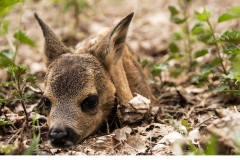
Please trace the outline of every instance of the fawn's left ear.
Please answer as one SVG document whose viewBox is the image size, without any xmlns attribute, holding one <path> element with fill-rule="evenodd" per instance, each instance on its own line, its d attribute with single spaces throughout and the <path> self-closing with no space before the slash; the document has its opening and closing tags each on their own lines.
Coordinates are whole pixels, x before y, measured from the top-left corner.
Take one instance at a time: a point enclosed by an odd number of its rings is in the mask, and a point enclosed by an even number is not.
<svg viewBox="0 0 240 160">
<path fill-rule="evenodd" d="M 99 60 L 104 63 L 104 65 L 108 68 L 113 64 L 115 64 L 121 59 L 125 44 L 125 42 L 129 26 L 130 23 L 134 14 L 135 13 L 131 13 L 124 18 L 111 30 L 109 34 L 101 40 L 100 41 L 94 50 L 98 52 L 100 52 L 96 55 Z"/>
<path fill-rule="evenodd" d="M 54 33 L 39 17 L 36 12 L 34 12 L 34 16 L 35 18 L 38 22 L 42 30 L 45 42 L 44 45 L 44 53 L 45 55 L 44 60 L 47 66 L 53 61 L 59 57 L 61 55 L 67 53 L 71 53 L 71 52 L 58 38 Z"/>
</svg>

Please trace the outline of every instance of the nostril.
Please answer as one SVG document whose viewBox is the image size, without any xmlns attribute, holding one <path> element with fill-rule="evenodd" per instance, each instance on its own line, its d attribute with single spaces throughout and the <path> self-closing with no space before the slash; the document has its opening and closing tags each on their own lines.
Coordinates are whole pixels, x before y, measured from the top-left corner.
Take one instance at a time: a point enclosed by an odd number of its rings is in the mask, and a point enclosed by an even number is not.
<svg viewBox="0 0 240 160">
<path fill-rule="evenodd" d="M 51 132 L 50 135 L 52 138 L 57 138 L 57 136 L 58 134 L 54 132 Z"/>
<path fill-rule="evenodd" d="M 67 133 L 65 132 L 60 132 L 59 134 L 58 132 L 58 137 L 59 139 L 67 136 Z"/>
<path fill-rule="evenodd" d="M 54 133 L 54 131 L 50 133 L 50 136 L 54 139 L 59 139 L 63 138 L 67 136 L 67 133 L 63 131 L 57 132 L 55 131 Z"/>
</svg>

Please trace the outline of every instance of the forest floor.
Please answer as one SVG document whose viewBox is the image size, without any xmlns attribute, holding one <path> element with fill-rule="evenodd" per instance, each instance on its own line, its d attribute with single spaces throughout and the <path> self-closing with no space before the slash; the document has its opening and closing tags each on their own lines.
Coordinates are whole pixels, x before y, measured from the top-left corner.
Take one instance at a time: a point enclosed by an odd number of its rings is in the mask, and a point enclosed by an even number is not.
<svg viewBox="0 0 240 160">
<path fill-rule="evenodd" d="M 48 130 L 46 122 L 46 117 L 38 113 L 37 118 L 40 123 L 41 137 L 38 147 L 38 151 L 34 150 L 31 154 L 50 155 L 172 155 L 193 154 L 194 150 L 202 151 L 209 147 L 210 140 L 214 139 L 213 134 L 218 137 L 217 141 L 212 145 L 219 146 L 215 154 L 235 154 L 240 152 L 239 141 L 240 134 L 239 130 L 240 124 L 240 117 L 238 105 L 240 104 L 240 97 L 229 93 L 213 92 L 209 91 L 208 84 L 199 87 L 191 81 L 191 75 L 198 74 L 199 71 L 194 72 L 186 72 L 177 77 L 171 77 L 168 70 L 162 72 L 161 81 L 153 82 L 151 75 L 151 66 L 147 66 L 144 71 L 149 77 L 149 83 L 157 101 L 150 103 L 150 108 L 143 98 L 138 99 L 137 103 L 141 103 L 143 110 L 134 108 L 134 118 L 138 117 L 142 118 L 141 123 L 133 124 L 125 123 L 125 127 L 120 127 L 112 132 L 108 135 L 102 131 L 95 134 L 89 137 L 79 144 L 69 149 L 60 149 L 54 148 L 46 141 L 46 134 Z M 29 75 L 33 75 L 37 77 L 37 84 L 43 92 L 44 90 L 44 77 L 46 72 L 46 68 L 41 55 L 43 51 L 43 37 L 39 26 L 33 15 L 34 10 L 45 21 L 66 46 L 73 50 L 76 44 L 86 38 L 90 35 L 96 33 L 102 28 L 106 26 L 114 26 L 124 17 L 134 11 L 134 16 L 130 26 L 127 38 L 127 43 L 134 52 L 135 55 L 142 60 L 146 59 L 152 63 L 164 63 L 169 57 L 168 51 L 168 46 L 171 40 L 171 34 L 182 29 L 178 26 L 170 21 L 170 13 L 168 9 L 169 4 L 175 5 L 178 0 L 158 0 L 144 1 L 130 0 L 107 1 L 88 0 L 89 7 L 84 7 L 76 18 L 72 8 L 64 10 L 64 3 L 54 3 L 48 0 L 26 0 L 23 7 L 21 23 L 21 27 L 31 39 L 33 39 L 37 47 L 33 47 L 22 44 L 18 46 L 17 64 L 25 65 L 29 67 Z M 26 131 L 22 129 L 24 122 L 24 115 L 18 114 L 24 110 L 19 102 L 11 102 L 2 106 L 1 119 L 7 118 L 14 123 L 8 126 L 1 126 L 0 144 L 3 148 L 13 144 L 14 150 L 9 154 L 23 154 L 30 145 L 32 141 L 32 134 L 31 130 Z M 204 6 L 211 11 L 211 21 L 216 24 L 218 15 L 230 7 L 238 5 L 238 0 L 225 1 L 217 0 L 204 0 L 200 1 L 194 1 L 190 4 L 189 13 L 194 18 L 194 10 L 201 11 Z M 7 16 L 11 23 L 9 30 L 9 36 L 18 28 L 20 8 L 20 4 L 16 6 Z M 228 28 L 234 28 L 239 25 L 239 20 L 233 20 L 216 26 L 215 30 L 218 34 Z M 33 118 L 33 113 L 42 95 L 34 92 L 34 100 L 26 107 L 31 118 Z M 0 37 L 0 50 L 9 49 L 8 41 L 4 37 Z M 0 72 L 0 82 L 5 82 L 9 80 L 6 70 L 2 69 Z M 206 57 L 198 60 L 206 64 L 211 57 Z M 1 87 L 0 90 L 3 94 L 8 94 L 8 89 Z M 174 88 L 166 84 L 170 82 L 176 84 Z M 201 48 L 201 46 L 194 46 L 194 49 Z M 135 119 L 130 118 L 129 121 L 134 122 Z M 172 66 L 177 62 L 172 61 Z M 122 113 L 123 117 L 127 113 Z"/>
</svg>

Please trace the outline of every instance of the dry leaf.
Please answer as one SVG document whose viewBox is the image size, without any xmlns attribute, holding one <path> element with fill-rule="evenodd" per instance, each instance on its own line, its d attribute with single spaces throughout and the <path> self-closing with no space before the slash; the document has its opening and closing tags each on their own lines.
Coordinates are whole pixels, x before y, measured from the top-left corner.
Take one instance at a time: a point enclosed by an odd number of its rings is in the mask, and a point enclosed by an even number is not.
<svg viewBox="0 0 240 160">
<path fill-rule="evenodd" d="M 174 131 L 170 133 L 162 138 L 158 143 L 169 144 L 171 144 L 177 141 L 186 141 L 182 134 L 181 134 L 178 132 Z"/>
<path fill-rule="evenodd" d="M 236 151 L 234 152 L 239 152 L 240 150 L 238 146 L 240 143 L 239 134 L 240 136 L 240 113 L 236 111 L 233 111 L 229 109 L 216 109 L 217 115 L 221 116 L 220 117 L 220 119 L 217 119 L 212 122 L 207 128 L 209 132 L 214 134 L 220 137 L 220 141 L 227 146 L 232 148 Z"/>
<path fill-rule="evenodd" d="M 126 133 L 129 134 L 133 131 L 132 130 L 130 127 L 126 126 L 123 128 L 117 129 L 112 132 L 112 134 L 115 134 L 115 138 L 120 141 L 125 141 L 127 137 L 126 138 Z"/>
<path fill-rule="evenodd" d="M 134 135 L 136 136 L 132 136 L 128 134 L 127 133 L 127 138 L 126 143 L 134 149 L 139 153 L 142 153 L 140 152 L 144 153 L 146 149 L 147 149 L 145 144 L 143 140 L 141 138 L 139 134 Z"/>
<path fill-rule="evenodd" d="M 135 94 L 138 96 L 136 96 L 129 101 L 129 102 L 134 108 L 138 110 L 143 110 L 141 109 L 145 110 L 148 110 L 149 108 L 150 100 L 144 97 L 139 94 Z"/>
</svg>

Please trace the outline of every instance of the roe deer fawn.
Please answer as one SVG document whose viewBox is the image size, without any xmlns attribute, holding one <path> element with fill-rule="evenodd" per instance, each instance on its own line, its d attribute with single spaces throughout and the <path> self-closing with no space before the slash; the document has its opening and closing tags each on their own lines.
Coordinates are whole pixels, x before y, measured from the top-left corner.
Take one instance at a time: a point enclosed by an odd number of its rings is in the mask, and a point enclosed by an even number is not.
<svg viewBox="0 0 240 160">
<path fill-rule="evenodd" d="M 125 43 L 128 28 L 134 13 L 130 14 L 120 21 L 116 26 L 111 29 L 105 29 L 98 33 L 96 38 L 84 42 L 80 44 L 77 50 L 73 53 L 60 41 L 54 33 L 39 17 L 35 11 L 34 15 L 42 30 L 44 38 L 44 53 L 43 58 L 47 67 L 47 72 L 45 78 L 45 89 L 43 97 L 44 106 L 42 111 L 47 117 L 47 122 L 49 127 L 48 138 L 53 146 L 63 148 L 69 147 L 78 143 L 98 129 L 106 120 L 111 111 L 114 107 L 115 95 L 122 104 L 127 103 L 132 98 L 135 92 L 153 100 L 154 99 L 141 68 L 136 59 L 129 51 Z"/>
</svg>

